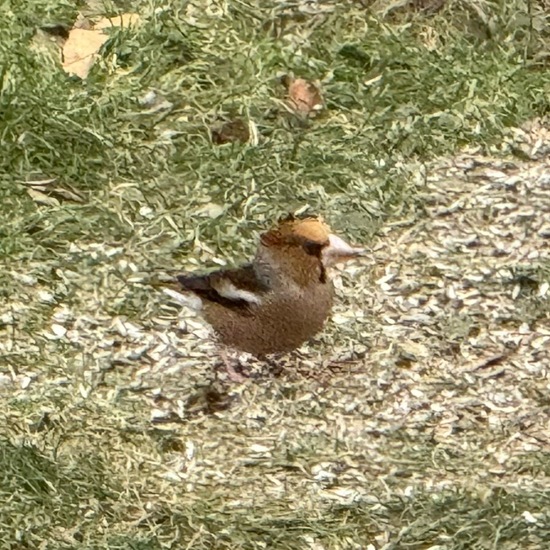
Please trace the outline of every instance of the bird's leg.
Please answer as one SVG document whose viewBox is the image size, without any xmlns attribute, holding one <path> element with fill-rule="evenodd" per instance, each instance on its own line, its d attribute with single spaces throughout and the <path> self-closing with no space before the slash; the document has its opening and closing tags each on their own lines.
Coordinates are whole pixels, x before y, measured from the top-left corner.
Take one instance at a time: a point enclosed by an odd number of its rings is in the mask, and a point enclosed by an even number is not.
<svg viewBox="0 0 550 550">
<path fill-rule="evenodd" d="M 248 377 L 236 371 L 235 367 L 233 365 L 230 357 L 226 350 L 222 349 L 220 352 L 220 356 L 225 367 L 228 377 L 232 382 L 241 383 L 245 382 L 248 378 Z"/>
</svg>

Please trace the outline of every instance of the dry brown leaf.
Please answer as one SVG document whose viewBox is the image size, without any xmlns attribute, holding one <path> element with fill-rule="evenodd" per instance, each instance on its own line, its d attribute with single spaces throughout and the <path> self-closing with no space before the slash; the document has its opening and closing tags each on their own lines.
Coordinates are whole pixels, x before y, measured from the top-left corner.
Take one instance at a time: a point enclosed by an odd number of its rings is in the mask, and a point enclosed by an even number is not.
<svg viewBox="0 0 550 550">
<path fill-rule="evenodd" d="M 76 191 L 64 188 L 56 188 L 51 190 L 51 194 L 59 197 L 62 199 L 80 203 L 84 202 L 84 197 Z"/>
<path fill-rule="evenodd" d="M 59 206 L 60 204 L 59 200 L 54 197 L 50 196 L 43 192 L 33 188 L 28 188 L 27 192 L 34 202 L 44 205 L 49 206 Z"/>
<path fill-rule="evenodd" d="M 218 145 L 233 142 L 237 142 L 246 143 L 250 137 L 249 125 L 241 119 L 236 119 L 225 122 L 220 125 L 219 123 L 214 125 L 211 129 L 212 142 Z"/>
<path fill-rule="evenodd" d="M 52 184 L 56 182 L 57 178 L 48 178 L 38 173 L 34 178 L 21 182 L 27 186 L 27 191 L 36 203 L 51 205 L 59 205 L 61 201 L 66 200 L 80 203 L 84 202 L 85 198 L 81 193 L 66 183 L 64 187 L 52 187 Z"/>
<path fill-rule="evenodd" d="M 87 77 L 96 58 L 100 49 L 108 39 L 108 35 L 103 32 L 104 29 L 121 26 L 126 27 L 139 23 L 139 15 L 128 13 L 122 15 L 110 18 L 101 18 L 92 28 L 89 20 L 80 16 L 76 21 L 74 28 L 70 31 L 67 39 L 63 46 L 63 68 L 67 73 L 76 75 L 83 79 Z"/>
<path fill-rule="evenodd" d="M 301 78 L 293 79 L 287 79 L 288 89 L 288 102 L 291 108 L 298 113 L 307 116 L 311 115 L 323 109 L 323 102 L 319 83 L 309 81 Z"/>
<path fill-rule="evenodd" d="M 72 29 L 69 34 L 69 37 L 63 48 L 63 68 L 67 73 L 76 75 L 83 79 L 87 77 L 102 45 L 108 40 L 108 36 L 99 30 Z"/>
</svg>

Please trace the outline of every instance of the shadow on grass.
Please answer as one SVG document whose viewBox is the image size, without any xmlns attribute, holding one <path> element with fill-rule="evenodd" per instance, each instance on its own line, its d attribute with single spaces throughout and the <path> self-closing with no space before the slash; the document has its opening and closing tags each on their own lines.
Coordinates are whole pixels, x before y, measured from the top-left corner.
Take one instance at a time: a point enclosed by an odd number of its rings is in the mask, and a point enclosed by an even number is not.
<svg viewBox="0 0 550 550">
<path fill-rule="evenodd" d="M 372 495 L 364 501 L 341 505 L 330 505 L 310 511 L 286 509 L 283 501 L 275 500 L 268 505 L 264 502 L 260 507 L 238 505 L 238 495 L 196 492 L 169 503 L 157 498 L 147 514 L 136 514 L 137 504 L 152 495 L 140 495 L 122 491 L 123 481 L 112 476 L 107 465 L 98 454 L 53 460 L 34 447 L 1 440 L 0 455 L 3 547 L 8 549 L 35 548 L 137 549 L 188 548 L 201 549 L 270 548 L 299 550 L 317 544 L 319 548 L 365 548 L 370 544 L 388 549 L 409 548 L 418 549 L 441 548 L 461 550 L 495 548 L 541 548 L 550 541 L 550 534 L 547 527 L 550 492 L 537 490 L 527 491 L 504 487 L 484 490 L 481 486 L 472 491 L 447 489 L 423 492 L 414 491 L 407 497 Z"/>
</svg>

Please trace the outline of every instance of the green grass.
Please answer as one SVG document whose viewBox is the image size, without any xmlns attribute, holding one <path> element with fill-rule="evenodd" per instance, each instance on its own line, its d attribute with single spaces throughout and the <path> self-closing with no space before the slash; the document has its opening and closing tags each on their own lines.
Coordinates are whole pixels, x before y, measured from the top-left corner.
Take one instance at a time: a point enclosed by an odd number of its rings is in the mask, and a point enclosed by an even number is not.
<svg viewBox="0 0 550 550">
<path fill-rule="evenodd" d="M 254 248 L 250 236 L 281 214 L 307 204 L 356 241 L 370 241 L 386 222 L 423 219 L 423 164 L 470 146 L 485 154 L 511 153 L 501 144 L 526 120 L 547 115 L 550 86 L 547 57 L 550 27 L 543 2 L 451 1 L 431 16 L 409 6 L 387 10 L 389 3 L 335 2 L 331 9 L 314 16 L 279 3 L 246 1 L 171 3 L 155 0 L 105 5 L 108 16 L 133 8 L 143 19 L 137 28 L 114 30 L 86 82 L 65 74 L 51 52 L 30 47 L 38 26 L 73 23 L 78 10 L 73 1 L 5 2 L 0 10 L 0 336 L 10 347 L 0 362 L 2 376 L 39 372 L 30 392 L 3 393 L 0 410 L 7 420 L 0 430 L 0 540 L 6 549 L 201 549 L 486 549 L 543 548 L 548 542 L 548 491 L 535 480 L 549 476 L 548 454 L 526 452 L 517 459 L 517 476 L 528 475 L 533 483 L 499 483 L 499 474 L 484 471 L 491 454 L 472 429 L 473 449 L 455 449 L 435 442 L 429 422 L 419 433 L 385 430 L 346 438 L 332 433 L 327 411 L 340 410 L 340 401 L 309 401 L 310 380 L 262 382 L 239 412 L 200 415 L 175 428 L 154 427 L 149 420 L 150 405 L 133 386 L 135 368 L 101 355 L 125 342 L 111 322 L 117 316 L 151 327 L 161 308 L 148 287 L 130 282 L 142 271 L 194 265 L 211 259 L 210 249 L 231 260 L 243 259 Z M 281 105 L 285 91 L 279 80 L 283 72 L 321 81 L 326 109 L 313 121 L 293 117 Z M 311 471 L 323 460 L 349 474 L 364 491 L 357 499 L 318 498 Z M 548 305 L 532 290 L 548 276 L 543 262 L 522 274 L 518 318 L 541 323 L 548 317 Z M 213 145 L 208 130 L 217 120 L 237 116 L 254 121 L 259 131 L 259 144 Z M 78 316 L 87 345 L 49 339 L 45 334 L 62 305 Z M 270 460 L 242 464 L 249 446 L 260 436 L 268 438 L 277 449 Z M 361 395 L 378 384 L 374 376 L 353 388 L 344 374 L 333 379 L 347 389 L 337 396 L 344 404 L 349 392 Z M 211 445 L 194 459 L 207 473 L 195 475 L 191 458 L 179 470 L 176 461 L 198 442 Z M 277 414 L 297 420 L 284 434 L 261 403 L 276 407 L 279 399 L 288 404 Z M 54 179 L 44 190 L 49 204 L 33 201 L 24 182 Z M 151 89 L 167 102 L 162 110 L 150 109 L 141 101 Z M 458 317 L 449 337 L 460 342 L 469 331 L 468 321 Z M 177 397 L 184 401 L 196 390 L 191 379 Z M 296 431 L 304 418 L 323 433 Z M 364 418 L 371 418 L 379 403 L 365 400 Z M 94 404 L 84 394 L 90 387 L 102 397 Z M 164 475 L 169 471 L 183 475 L 179 482 Z M 527 511 L 538 519 L 531 523 L 521 515 Z M 366 447 L 378 440 L 376 453 Z M 37 299 L 37 289 L 51 296 Z"/>
<path fill-rule="evenodd" d="M 155 438 L 153 433 L 131 433 L 121 429 L 122 438 L 114 438 L 113 449 L 103 448 L 90 455 L 72 448 L 64 450 L 69 441 L 57 441 L 55 454 L 46 455 L 31 444 L 21 445 L 3 440 L 0 446 L 0 464 L 2 468 L 2 496 L 7 514 L 2 521 L 5 548 L 33 548 L 47 541 L 47 548 L 164 548 L 193 542 L 193 548 L 256 548 L 266 544 L 274 548 L 299 549 L 313 540 L 329 548 L 361 548 L 366 542 L 379 543 L 381 530 L 391 542 L 388 548 L 424 548 L 439 545 L 458 549 L 502 547 L 514 548 L 520 540 L 534 548 L 550 541 L 545 524 L 550 495 L 544 490 L 519 491 L 481 484 L 474 487 L 458 489 L 443 488 L 435 493 L 418 491 L 406 496 L 399 491 L 399 482 L 387 478 L 386 494 L 372 495 L 367 502 L 345 505 L 331 504 L 309 511 L 288 509 L 283 501 L 264 502 L 260 495 L 256 496 L 259 506 L 235 506 L 230 502 L 240 496 L 197 490 L 192 495 L 178 494 L 169 496 L 158 488 L 158 476 L 134 461 L 135 456 L 124 464 L 106 462 L 109 456 L 115 456 L 122 439 L 129 457 L 141 450 L 154 457 Z M 416 471 L 412 464 L 400 471 L 401 478 Z M 525 521 L 524 512 L 529 512 L 536 521 Z M 548 463 L 548 456 L 533 459 Z M 131 484 L 125 481 L 126 476 L 133 480 Z M 48 433 L 56 428 L 49 425 Z"/>
</svg>

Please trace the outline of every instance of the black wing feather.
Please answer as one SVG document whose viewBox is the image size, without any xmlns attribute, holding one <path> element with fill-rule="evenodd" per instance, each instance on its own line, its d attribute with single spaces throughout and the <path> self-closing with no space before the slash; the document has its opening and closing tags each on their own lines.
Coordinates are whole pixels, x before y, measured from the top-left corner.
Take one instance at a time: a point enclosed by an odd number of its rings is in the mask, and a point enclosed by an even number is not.
<svg viewBox="0 0 550 550">
<path fill-rule="evenodd" d="M 258 294 L 264 293 L 269 290 L 268 285 L 259 278 L 252 264 L 248 264 L 244 266 L 236 269 L 219 270 L 208 274 L 200 275 L 191 275 L 183 274 L 176 277 L 183 290 L 194 292 L 202 299 L 217 303 L 226 307 L 237 308 L 247 308 L 250 304 L 246 299 L 232 299 L 222 295 L 215 289 L 216 283 L 223 279 L 228 279 L 235 287 Z"/>
</svg>

